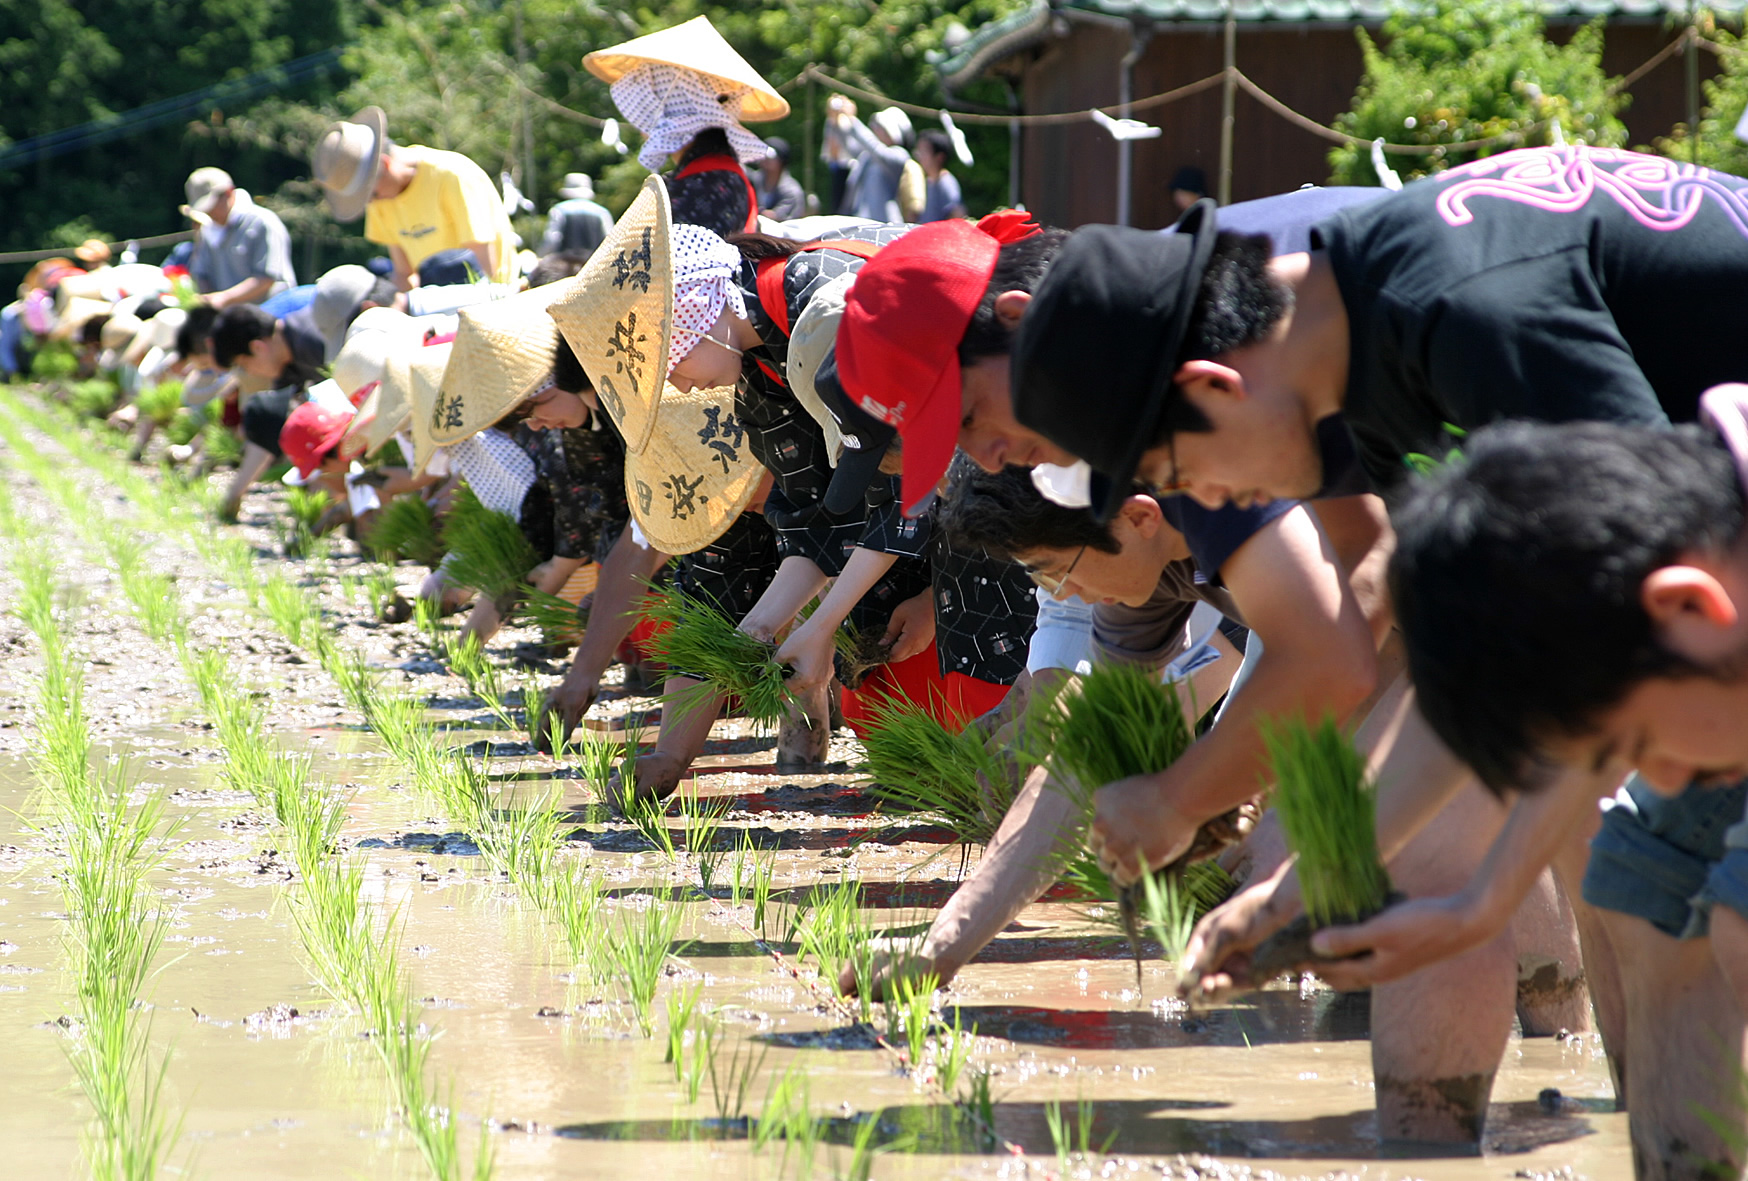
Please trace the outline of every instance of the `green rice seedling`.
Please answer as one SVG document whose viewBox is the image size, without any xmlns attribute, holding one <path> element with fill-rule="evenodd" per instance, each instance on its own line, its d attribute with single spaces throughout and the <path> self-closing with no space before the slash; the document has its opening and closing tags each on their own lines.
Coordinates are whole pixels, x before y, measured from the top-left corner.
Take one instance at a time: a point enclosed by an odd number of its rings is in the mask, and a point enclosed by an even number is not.
<svg viewBox="0 0 1748 1181">
<path fill-rule="evenodd" d="M 962 1026 L 962 1014 L 955 1008 L 953 1023 L 949 1028 L 943 1022 L 935 1039 L 935 1078 L 942 1092 L 950 1096 L 955 1093 L 975 1042 L 976 1026 L 967 1031 Z"/>
<path fill-rule="evenodd" d="M 428 637 L 433 651 L 441 651 L 444 626 L 440 604 L 436 599 L 423 596 L 419 596 L 413 601 L 415 622 L 418 629 Z"/>
<path fill-rule="evenodd" d="M 606 941 L 602 948 L 609 969 L 622 985 L 633 1008 L 639 1028 L 646 1038 L 653 1033 L 652 1013 L 653 999 L 668 956 L 677 953 L 675 942 L 684 912 L 682 907 L 664 905 L 652 896 L 647 906 L 635 915 L 621 908 L 612 938 Z"/>
<path fill-rule="evenodd" d="M 939 985 L 938 979 L 931 974 L 915 980 L 906 975 L 899 975 L 895 981 L 893 1001 L 887 1005 L 889 1014 L 895 1010 L 902 1014 L 907 1053 L 907 1063 L 912 1072 L 918 1071 L 923 1064 L 930 1031 L 933 1025 L 933 996 Z"/>
<path fill-rule="evenodd" d="M 590 873 L 582 866 L 573 863 L 556 873 L 548 909 L 564 937 L 573 962 L 590 967 L 591 972 L 600 961 L 600 943 L 602 938 L 600 880 L 598 875 Z"/>
<path fill-rule="evenodd" d="M 967 1092 L 963 1099 L 957 1101 L 970 1120 L 977 1126 L 980 1135 L 986 1142 L 993 1139 L 993 1130 L 995 1126 L 995 1115 L 992 1088 L 992 1077 L 988 1069 L 978 1069 L 967 1076 Z"/>
<path fill-rule="evenodd" d="M 37 350 L 31 360 L 30 374 L 34 380 L 47 382 L 69 380 L 78 371 L 78 358 L 71 346 L 63 341 L 49 341 Z"/>
<path fill-rule="evenodd" d="M 1261 725 L 1276 784 L 1273 798 L 1289 847 L 1294 853 L 1306 915 L 1315 927 L 1363 920 L 1383 908 L 1390 894 L 1390 880 L 1379 856 L 1376 839 L 1374 788 L 1366 782 L 1365 760 L 1329 718 L 1313 728 L 1300 721 Z"/>
<path fill-rule="evenodd" d="M 805 1069 L 797 1064 L 789 1068 L 769 1085 L 759 1116 L 749 1130 L 753 1151 L 762 1151 L 775 1139 L 782 1139 L 783 1151 L 778 1172 L 788 1172 L 791 1156 L 795 1159 L 794 1177 L 811 1177 L 824 1123 L 812 1113 L 809 1079 Z"/>
<path fill-rule="evenodd" d="M 95 419 L 103 419 L 114 409 L 119 393 L 118 388 L 109 380 L 102 378 L 94 378 L 74 383 L 68 390 L 68 400 L 70 407 L 83 416 Z"/>
<path fill-rule="evenodd" d="M 369 721 L 373 718 L 378 698 L 378 678 L 372 671 L 366 652 L 356 649 L 342 654 L 336 646 L 330 646 L 331 657 L 323 663 L 340 689 L 344 700 Z"/>
<path fill-rule="evenodd" d="M 504 729 L 513 730 L 518 728 L 505 703 L 503 684 L 499 669 L 485 654 L 478 636 L 470 635 L 464 639 L 448 644 L 448 661 L 451 671 L 463 679 Z"/>
<path fill-rule="evenodd" d="M 1045 1123 L 1051 1138 L 1053 1148 L 1056 1155 L 1059 1174 L 1064 1177 L 1072 1175 L 1072 1150 L 1070 1137 L 1059 1100 L 1053 1099 L 1045 1104 L 1044 1111 Z"/>
<path fill-rule="evenodd" d="M 732 799 L 722 798 L 706 801 L 694 794 L 688 795 L 682 793 L 679 799 L 685 845 L 697 865 L 701 887 L 707 895 L 711 891 L 727 850 L 716 847 L 722 820 L 732 806 Z"/>
<path fill-rule="evenodd" d="M 862 742 L 873 795 L 906 809 L 942 815 L 964 842 L 987 845 L 1011 801 L 1010 776 L 978 732 L 968 729 L 955 734 L 936 721 L 923 706 L 906 700 L 890 699 L 876 705 Z"/>
<path fill-rule="evenodd" d="M 576 766 L 594 798 L 600 801 L 608 798 L 610 782 L 616 765 L 626 752 L 623 744 L 615 742 L 604 733 L 591 728 L 585 720 L 574 732 L 573 738 Z M 554 759 L 559 758 L 561 750 L 560 720 L 554 712 L 549 715 Z"/>
<path fill-rule="evenodd" d="M 133 402 L 142 417 L 149 419 L 161 428 L 169 425 L 182 405 L 183 383 L 175 378 L 142 387 Z"/>
<path fill-rule="evenodd" d="M 710 1070 L 718 1051 L 722 1034 L 719 1024 L 714 1019 L 706 1018 L 697 1023 L 694 1028 L 689 1052 L 686 1056 L 683 1070 L 677 1069 L 677 1073 L 686 1093 L 688 1104 L 695 1104 L 698 1100 L 704 1080 Z"/>
<path fill-rule="evenodd" d="M 752 1083 L 761 1071 L 768 1049 L 766 1045 L 755 1047 L 744 1038 L 738 1043 L 727 1063 L 723 1063 L 719 1054 L 712 1054 L 708 1063 L 708 1071 L 714 1105 L 720 1125 L 738 1124 L 745 1119 L 746 1099 Z"/>
<path fill-rule="evenodd" d="M 529 587 L 524 587 L 515 608 L 515 614 L 525 625 L 538 628 L 549 638 L 575 634 L 583 624 L 578 605 L 559 596 Z"/>
<path fill-rule="evenodd" d="M 275 628 L 294 645 L 301 647 L 313 642 L 322 622 L 320 608 L 303 590 L 280 575 L 274 573 L 260 582 L 262 604 Z"/>
<path fill-rule="evenodd" d="M 377 567 L 369 572 L 366 579 L 370 605 L 373 611 L 380 613 L 384 606 L 392 602 L 398 596 L 398 586 L 393 569 L 386 567 Z"/>
<path fill-rule="evenodd" d="M 774 647 L 739 630 L 731 620 L 713 606 L 687 597 L 671 587 L 655 591 L 644 600 L 644 615 L 665 628 L 650 641 L 651 653 L 674 672 L 701 680 L 739 700 L 744 714 L 759 725 L 774 726 L 782 717 L 791 699 L 782 668 L 773 661 Z M 692 690 L 683 701 L 664 699 L 664 709 L 683 713 L 700 707 L 710 696 Z"/>
<path fill-rule="evenodd" d="M 683 1069 L 686 1038 L 695 1017 L 702 985 L 695 985 L 686 991 L 676 987 L 669 992 L 666 1003 L 667 1015 L 667 1049 L 663 1061 L 673 1065 L 676 1081 L 680 1081 Z"/>
<path fill-rule="evenodd" d="M 909 1151 L 914 1148 L 916 1138 L 914 1133 L 906 1133 L 884 1144 L 878 1144 L 879 1117 L 877 1112 L 871 1112 L 860 1118 L 851 1145 L 851 1156 L 846 1169 L 835 1170 L 835 1175 L 842 1181 L 868 1181 L 879 1157 L 892 1153 Z"/>
<path fill-rule="evenodd" d="M 677 855 L 672 832 L 666 823 L 664 802 L 638 796 L 627 802 L 624 811 L 625 818 L 636 827 L 640 834 L 653 845 L 668 863 L 675 862 Z"/>
<path fill-rule="evenodd" d="M 433 569 L 441 562 L 446 551 L 436 515 L 426 501 L 417 495 L 394 496 L 376 515 L 365 538 L 366 545 L 379 560 L 390 564 L 405 559 Z"/>
<path fill-rule="evenodd" d="M 861 882 L 847 878 L 821 896 L 816 890 L 809 907 L 797 920 L 796 935 L 803 955 L 812 958 L 825 979 L 835 982 L 846 969 L 854 971 L 862 1021 L 870 1020 L 873 1004 L 868 998 L 873 980 L 874 938 L 876 934 L 864 908 Z"/>
<path fill-rule="evenodd" d="M 495 808 L 487 806 L 475 822 L 475 839 L 488 863 L 506 874 L 533 902 L 545 908 L 558 849 L 558 815 L 545 796 L 530 805 L 519 807 L 511 800 Z"/>
<path fill-rule="evenodd" d="M 293 487 L 286 490 L 286 516 L 283 522 L 276 522 L 276 528 L 283 552 L 288 557 L 311 556 L 316 548 L 318 524 L 331 503 L 328 493 L 320 488 Z"/>
<path fill-rule="evenodd" d="M 474 589 L 494 600 L 527 589 L 526 576 L 539 562 L 539 557 L 527 540 L 519 523 L 508 515 L 485 508 L 469 488 L 462 488 L 443 524 L 443 540 L 452 556 L 445 569 L 457 585 Z"/>
<path fill-rule="evenodd" d="M 204 424 L 204 417 L 191 412 L 188 408 L 179 406 L 164 427 L 166 441 L 175 446 L 187 446 L 200 434 Z"/>
<path fill-rule="evenodd" d="M 751 901 L 753 912 L 753 924 L 761 939 L 768 939 L 767 918 L 774 875 L 775 853 L 755 862 L 751 884 Z"/>
<path fill-rule="evenodd" d="M 730 904 L 738 909 L 747 898 L 750 885 L 750 872 L 752 867 L 749 858 L 756 858 L 756 852 L 750 833 L 746 830 L 742 830 L 741 837 L 735 848 L 730 881 Z"/>
<path fill-rule="evenodd" d="M 215 420 L 207 423 L 201 430 L 202 450 L 209 461 L 216 466 L 234 466 L 241 461 L 243 454 L 243 445 L 235 432 L 219 421 Z"/>
</svg>

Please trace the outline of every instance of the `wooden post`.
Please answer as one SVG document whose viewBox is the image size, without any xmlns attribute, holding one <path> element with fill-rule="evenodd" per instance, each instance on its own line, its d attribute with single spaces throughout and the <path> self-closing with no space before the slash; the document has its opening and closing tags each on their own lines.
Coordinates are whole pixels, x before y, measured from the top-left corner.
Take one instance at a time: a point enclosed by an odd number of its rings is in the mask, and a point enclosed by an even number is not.
<svg viewBox="0 0 1748 1181">
<path fill-rule="evenodd" d="M 1231 203 L 1231 187 L 1233 160 L 1233 139 L 1235 119 L 1235 98 L 1236 94 L 1235 59 L 1236 24 L 1233 0 L 1226 0 L 1226 11 L 1224 29 L 1224 71 L 1220 144 L 1219 178 L 1217 188 L 1218 203 L 1223 207 Z"/>
<path fill-rule="evenodd" d="M 1697 0 L 1689 0 L 1688 12 L 1689 20 L 1685 58 L 1685 80 L 1687 116 L 1690 139 L 1690 161 L 1697 164 L 1700 144 L 1699 83 L 1698 58 L 1698 19 Z"/>
</svg>

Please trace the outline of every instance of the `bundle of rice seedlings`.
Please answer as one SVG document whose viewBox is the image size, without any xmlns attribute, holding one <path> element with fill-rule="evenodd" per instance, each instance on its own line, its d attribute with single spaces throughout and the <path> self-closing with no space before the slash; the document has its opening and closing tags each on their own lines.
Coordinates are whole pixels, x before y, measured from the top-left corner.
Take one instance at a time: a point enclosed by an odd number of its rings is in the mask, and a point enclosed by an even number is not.
<svg viewBox="0 0 1748 1181">
<path fill-rule="evenodd" d="M 1241 985 L 1259 986 L 1286 971 L 1318 960 L 1310 947 L 1311 936 L 1321 927 L 1365 921 L 1397 900 L 1378 852 L 1375 830 L 1375 787 L 1366 781 L 1364 759 L 1331 719 L 1326 719 L 1314 728 L 1299 720 L 1277 725 L 1263 723 L 1261 732 L 1270 757 L 1276 788 L 1272 798 L 1290 850 L 1294 853 L 1305 913 L 1257 947 Z"/>
<path fill-rule="evenodd" d="M 331 502 L 327 492 L 318 488 L 292 487 L 287 490 L 286 508 L 294 526 L 304 532 L 312 534 Z"/>
<path fill-rule="evenodd" d="M 140 414 L 157 424 L 160 428 L 168 425 L 182 406 L 183 383 L 175 378 L 143 387 L 135 397 L 134 403 Z"/>
<path fill-rule="evenodd" d="M 78 370 L 78 357 L 70 344 L 58 341 L 52 341 L 39 348 L 31 359 L 30 374 L 35 381 L 63 381 L 71 378 Z"/>
<path fill-rule="evenodd" d="M 435 514 L 427 502 L 417 495 L 404 495 L 392 498 L 378 513 L 367 536 L 367 544 L 379 560 L 391 563 L 404 558 L 433 569 L 441 562 L 446 551 Z"/>
<path fill-rule="evenodd" d="M 243 445 L 234 432 L 216 420 L 207 422 L 201 433 L 204 453 L 214 465 L 235 465 L 242 459 Z"/>
<path fill-rule="evenodd" d="M 464 487 L 458 493 L 443 526 L 443 539 L 452 556 L 446 571 L 458 585 L 474 589 L 495 600 L 526 590 L 526 576 L 539 562 L 539 558 L 527 540 L 518 522 L 505 514 L 488 509 L 481 504 L 472 490 Z"/>
<path fill-rule="evenodd" d="M 1072 795 L 1090 822 L 1094 792 L 1104 785 L 1136 775 L 1159 773 L 1173 763 L 1194 741 L 1194 732 L 1176 696 L 1152 670 L 1133 665 L 1104 663 L 1043 700 L 1027 719 L 1033 759 L 1050 765 L 1058 782 Z M 1140 911 L 1147 892 L 1140 882 L 1121 888 L 1107 878 L 1100 896 L 1114 900 L 1136 963 L 1138 987 L 1141 979 Z M 1157 926 L 1172 927 L 1182 919 L 1161 915 Z M 1160 872 L 1180 876 L 1185 867 L 1176 863 Z M 1188 892 L 1174 889 L 1169 898 L 1183 900 Z"/>
<path fill-rule="evenodd" d="M 93 378 L 74 383 L 68 391 L 68 405 L 78 416 L 104 419 L 114 408 L 119 391 L 112 382 L 104 378 Z"/>
<path fill-rule="evenodd" d="M 950 731 L 915 702 L 890 697 L 877 703 L 862 742 L 872 794 L 905 809 L 943 815 L 960 839 L 971 844 L 987 844 L 1011 801 L 1010 778 L 1000 759 L 975 730 Z"/>
<path fill-rule="evenodd" d="M 780 720 L 790 699 L 783 668 L 775 663 L 773 646 L 741 632 L 727 616 L 705 602 L 690 599 L 672 588 L 654 589 L 643 601 L 642 612 L 661 628 L 647 645 L 653 656 L 677 674 L 699 679 L 740 700 L 744 714 L 760 725 L 773 725 Z M 664 702 L 671 709 L 676 703 Z"/>
<path fill-rule="evenodd" d="M 848 689 L 857 690 L 876 669 L 890 662 L 893 647 L 877 632 L 861 630 L 846 622 L 834 635 L 834 669 L 839 680 Z"/>
<path fill-rule="evenodd" d="M 179 407 L 164 428 L 166 440 L 173 445 L 188 445 L 201 432 L 203 425 L 202 419 L 185 408 Z"/>
</svg>

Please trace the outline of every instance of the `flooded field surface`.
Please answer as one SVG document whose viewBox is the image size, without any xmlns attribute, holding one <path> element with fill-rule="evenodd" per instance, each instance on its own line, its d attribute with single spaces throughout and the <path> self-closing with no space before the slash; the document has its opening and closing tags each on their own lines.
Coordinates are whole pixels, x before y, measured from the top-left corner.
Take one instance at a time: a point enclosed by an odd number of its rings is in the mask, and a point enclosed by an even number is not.
<svg viewBox="0 0 1748 1181">
<path fill-rule="evenodd" d="M 90 997 L 94 908 L 75 904 L 82 839 L 45 755 L 54 670 L 74 671 L 99 801 L 150 836 L 137 864 L 155 942 L 121 1024 L 141 1054 L 120 1112 L 161 1123 L 166 1175 L 261 1178 L 470 1176 L 483 1142 L 495 1177 L 1361 1176 L 1452 1180 L 1629 1176 L 1626 1130 L 1595 1035 L 1511 1039 L 1479 1157 L 1382 1149 L 1373 1117 L 1367 998 L 1284 982 L 1237 1005 L 1192 1015 L 1176 1001 L 1169 966 L 1149 959 L 1141 987 L 1118 928 L 1060 900 L 1035 904 L 924 1010 L 840 1000 L 820 979 L 855 936 L 918 934 L 975 860 L 935 817 L 886 813 L 858 778 L 855 742 L 835 741 L 827 773 L 798 777 L 773 770 L 774 742 L 735 718 L 717 723 L 710 752 L 667 812 L 626 822 L 599 804 L 598 770 L 626 739 L 653 740 L 662 706 L 616 680 L 589 714 L 582 749 L 558 761 L 536 754 L 522 731 L 524 698 L 556 682 L 562 663 L 516 668 L 515 651 L 537 633 L 507 628 L 487 649 L 495 675 L 452 676 L 445 636 L 376 618 L 383 571 L 342 542 L 290 561 L 274 538 L 278 492 L 254 493 L 238 527 L 201 526 L 197 493 L 136 468 L 22 400 L 0 400 L 5 511 L 0 518 L 0 711 L 0 1126 L 7 1178 L 86 1176 L 100 1085 L 80 1073 L 102 1019 Z M 409 565 L 388 572 L 407 594 L 423 571 Z M 32 614 L 49 570 L 53 611 Z"/>
</svg>

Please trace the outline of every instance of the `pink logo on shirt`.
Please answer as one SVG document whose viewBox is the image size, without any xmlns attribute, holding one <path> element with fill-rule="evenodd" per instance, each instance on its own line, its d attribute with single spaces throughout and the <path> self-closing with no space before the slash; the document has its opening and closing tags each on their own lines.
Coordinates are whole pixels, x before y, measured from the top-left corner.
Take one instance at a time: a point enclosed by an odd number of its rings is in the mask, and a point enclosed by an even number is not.
<svg viewBox="0 0 1748 1181">
<path fill-rule="evenodd" d="M 1715 201 L 1742 235 L 1748 238 L 1748 181 L 1700 167 L 1618 149 L 1571 145 L 1563 147 L 1516 150 L 1447 170 L 1432 179 L 1448 186 L 1438 197 L 1437 210 L 1451 227 L 1468 225 L 1475 219 L 1469 203 L 1479 196 L 1504 199 L 1552 213 L 1574 212 L 1584 207 L 1598 192 L 1606 194 L 1649 230 L 1670 231 L 1685 228 L 1708 199 Z"/>
</svg>

